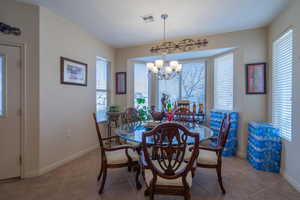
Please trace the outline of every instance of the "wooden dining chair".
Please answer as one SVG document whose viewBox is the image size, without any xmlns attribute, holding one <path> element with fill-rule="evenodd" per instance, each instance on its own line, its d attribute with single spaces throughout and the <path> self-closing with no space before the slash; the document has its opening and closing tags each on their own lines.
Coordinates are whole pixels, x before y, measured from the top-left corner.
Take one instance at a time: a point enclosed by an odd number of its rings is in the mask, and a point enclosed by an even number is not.
<svg viewBox="0 0 300 200">
<path fill-rule="evenodd" d="M 199 136 L 197 133 L 193 133 L 183 126 L 174 122 L 166 122 L 159 125 L 152 130 L 147 132 L 144 132 L 142 136 L 142 151 L 141 162 L 143 171 L 142 172 L 146 185 L 145 195 L 149 195 L 151 200 L 154 198 L 154 194 L 173 195 L 183 195 L 185 200 L 190 200 L 190 189 L 192 185 L 192 177 L 191 172 L 194 162 L 197 157 L 199 149 Z M 186 164 L 184 161 L 186 151 L 185 150 L 188 144 L 188 139 L 195 143 L 193 145 L 194 149 L 191 153 L 191 159 Z M 153 142 L 152 150 L 147 149 L 147 144 L 150 140 Z"/>
<path fill-rule="evenodd" d="M 189 110 L 188 108 L 184 107 L 178 107 L 174 112 L 174 121 L 187 122 L 195 122 L 195 117 L 194 113 Z"/>
<path fill-rule="evenodd" d="M 137 109 L 132 107 L 128 107 L 130 108 L 126 108 L 125 112 L 121 115 L 121 121 L 122 125 L 128 125 L 126 126 L 134 127 L 141 124 L 142 121 L 140 117 Z M 130 141 L 125 141 L 126 143 L 130 145 L 134 145 L 136 148 L 140 145 L 138 143 Z"/>
<path fill-rule="evenodd" d="M 204 145 L 203 146 L 200 142 L 199 149 L 199 154 L 196 163 L 197 163 L 197 167 L 204 168 L 215 168 L 217 173 L 218 181 L 223 194 L 227 193 L 226 192 L 223 185 L 222 176 L 222 153 L 226 143 L 230 128 L 231 125 L 230 120 L 230 116 L 229 114 L 227 118 L 226 115 L 222 120 L 218 136 L 207 139 L 210 142 L 205 141 L 202 142 L 206 144 Z M 186 159 L 184 159 L 188 161 L 191 157 L 188 152 Z M 196 169 L 197 168 L 192 168 L 193 173 L 193 175 Z"/>
<path fill-rule="evenodd" d="M 121 116 L 122 125 L 123 124 L 133 123 L 137 123 L 141 122 L 141 118 L 139 116 L 138 110 L 136 108 L 130 107 L 128 109 L 127 107 L 125 111 Z"/>
<path fill-rule="evenodd" d="M 111 168 L 116 168 L 129 167 L 127 168 L 135 167 L 136 170 L 140 170 L 139 164 L 138 163 L 139 157 L 137 153 L 136 154 L 135 149 L 133 146 L 129 145 L 122 145 L 118 142 L 120 141 L 118 136 L 113 136 L 105 138 L 102 138 L 99 126 L 97 122 L 96 115 L 94 112 L 93 116 L 95 124 L 101 152 L 101 169 L 97 179 L 99 182 L 102 177 L 101 187 L 100 185 L 99 194 L 103 193 L 103 189 L 105 184 L 107 174 L 107 170 Z M 113 140 L 117 141 L 120 145 L 105 147 L 104 142 L 108 141 L 112 142 Z M 137 183 L 137 188 L 141 187 Z M 135 178 L 138 179 L 138 177 Z"/>
</svg>

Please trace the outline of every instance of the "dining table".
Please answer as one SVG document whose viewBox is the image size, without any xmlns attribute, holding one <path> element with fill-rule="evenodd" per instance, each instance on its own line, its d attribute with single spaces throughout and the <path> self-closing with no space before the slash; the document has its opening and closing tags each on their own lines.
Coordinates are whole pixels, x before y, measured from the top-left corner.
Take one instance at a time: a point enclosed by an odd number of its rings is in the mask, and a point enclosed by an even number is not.
<svg viewBox="0 0 300 200">
<path fill-rule="evenodd" d="M 123 124 L 118 128 L 116 130 L 116 134 L 121 138 L 127 141 L 133 142 L 134 143 L 141 144 L 142 142 L 142 136 L 144 132 L 151 130 L 151 129 L 147 127 L 148 122 L 146 121 L 144 122 L 138 122 L 131 124 Z M 214 134 L 213 130 L 208 127 L 201 124 L 188 122 L 177 122 L 185 127 L 191 132 L 198 133 L 200 142 L 208 139 L 214 136 L 213 134 Z M 192 145 L 194 141 L 188 138 L 187 143 Z M 153 140 L 148 140 L 146 141 L 149 145 L 153 144 Z"/>
<path fill-rule="evenodd" d="M 142 142 L 142 136 L 144 132 L 151 130 L 148 125 L 150 123 L 147 121 L 139 122 L 138 122 L 127 124 L 123 124 L 118 128 L 116 130 L 116 134 L 122 139 L 128 142 L 135 143 L 140 147 L 140 148 L 137 148 L 137 151 L 140 155 L 141 146 Z M 214 137 L 214 133 L 213 130 L 208 127 L 201 124 L 196 123 L 184 122 L 176 122 L 186 127 L 190 132 L 197 133 L 199 134 L 199 138 L 200 142 L 206 141 L 210 138 Z M 138 178 L 141 170 L 137 170 L 137 172 L 136 177 L 137 175 L 136 182 L 137 188 L 140 189 L 141 185 Z M 155 142 L 149 138 L 150 139 L 146 140 L 147 145 L 151 145 Z M 189 144 L 193 144 L 195 140 L 187 138 L 187 143 Z M 158 122 L 157 125 L 159 124 Z"/>
</svg>

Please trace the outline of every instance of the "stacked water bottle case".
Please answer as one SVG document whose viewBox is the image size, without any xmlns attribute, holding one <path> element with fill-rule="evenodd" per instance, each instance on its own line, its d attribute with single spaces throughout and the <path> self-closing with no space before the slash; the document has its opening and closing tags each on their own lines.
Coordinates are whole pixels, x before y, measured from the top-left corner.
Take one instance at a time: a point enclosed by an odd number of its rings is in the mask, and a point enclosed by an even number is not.
<svg viewBox="0 0 300 200">
<path fill-rule="evenodd" d="M 226 157 L 234 156 L 236 155 L 238 142 L 237 140 L 238 122 L 238 113 L 236 112 L 229 112 L 218 110 L 212 110 L 210 113 L 210 126 L 211 128 L 214 132 L 214 136 L 218 136 L 221 125 L 221 123 L 225 116 L 230 116 L 231 127 L 230 128 L 229 133 L 225 147 L 222 155 Z"/>
<path fill-rule="evenodd" d="M 281 151 L 282 146 L 278 128 L 274 128 L 270 123 L 262 122 L 250 122 L 248 126 L 248 131 L 249 133 L 248 138 L 247 159 L 251 165 L 255 168 L 259 170 L 272 172 L 279 173 L 280 169 Z"/>
</svg>

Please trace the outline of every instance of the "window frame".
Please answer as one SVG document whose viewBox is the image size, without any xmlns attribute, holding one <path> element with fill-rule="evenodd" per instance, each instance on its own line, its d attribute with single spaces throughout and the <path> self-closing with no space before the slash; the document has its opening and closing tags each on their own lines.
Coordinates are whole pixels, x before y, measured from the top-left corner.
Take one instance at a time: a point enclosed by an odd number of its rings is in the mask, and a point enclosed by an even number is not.
<svg viewBox="0 0 300 200">
<path fill-rule="evenodd" d="M 204 63 L 204 79 L 205 77 L 204 84 L 205 84 L 204 91 L 205 92 L 204 97 L 204 112 L 206 112 L 207 106 L 207 82 L 208 76 L 207 78 L 208 70 L 208 59 L 190 59 L 186 60 L 179 60 L 180 64 L 185 65 L 183 64 L 191 63 L 195 63 L 199 62 Z M 160 108 L 159 90 L 159 80 L 156 80 L 157 89 L 156 90 L 156 98 L 157 104 L 156 102 L 157 108 Z M 179 99 L 182 99 L 182 75 L 180 72 L 179 83 Z"/>
<path fill-rule="evenodd" d="M 291 35 L 292 50 L 291 48 L 292 53 L 291 54 L 292 58 L 291 69 L 291 107 L 290 120 L 291 118 L 290 125 L 291 131 L 289 134 L 289 136 L 283 135 L 282 134 L 280 129 L 280 137 L 285 140 L 289 142 L 291 142 L 293 138 L 293 123 L 294 125 L 293 118 L 293 110 L 294 104 L 293 100 L 294 96 L 293 92 L 294 86 L 294 70 L 295 62 L 295 58 L 294 35 L 294 29 L 291 27 L 290 27 L 276 37 L 272 42 L 272 60 L 271 81 L 271 88 L 272 86 L 271 95 L 271 118 L 272 124 L 274 124 L 276 126 L 276 123 L 274 123 L 274 119 L 273 100 L 274 94 L 273 96 L 274 84 L 273 74 L 274 72 L 274 66 L 275 54 L 274 56 L 275 47 L 276 43 L 280 41 L 284 36 L 290 32 L 291 32 L 292 36 Z M 281 127 L 276 127 L 278 128 L 280 128 Z"/>
<path fill-rule="evenodd" d="M 0 118 L 5 118 L 7 115 L 7 63 L 6 61 L 7 59 L 5 54 L 0 54 L 0 57 L 2 57 L 2 68 L 3 66 L 2 71 L 3 69 L 2 74 L 2 95 L 1 93 L 2 97 L 2 105 L 0 105 L 2 108 L 2 110 L 3 114 L 0 113 Z"/>
<path fill-rule="evenodd" d="M 110 70 L 111 66 L 111 62 L 108 60 L 104 58 L 100 57 L 97 56 L 96 59 L 96 98 L 97 96 L 97 92 L 106 92 L 107 99 L 106 100 L 106 105 L 109 106 L 110 102 L 110 78 L 111 72 Z M 107 67 L 106 80 L 107 84 L 106 82 L 106 89 L 97 89 L 97 63 L 99 60 L 102 61 L 106 62 Z M 97 110 L 97 100 L 96 102 L 96 110 L 97 112 L 100 110 Z"/>
<path fill-rule="evenodd" d="M 132 65 L 132 70 L 133 68 L 132 73 L 133 78 L 132 85 L 132 92 L 133 90 L 132 94 L 133 98 L 132 97 L 132 102 L 131 102 L 134 108 L 135 107 L 136 109 L 135 104 L 135 65 L 137 64 L 141 64 L 145 65 L 145 67 L 148 73 L 147 76 L 148 84 L 148 89 L 147 87 L 148 93 L 148 107 L 150 107 L 152 103 L 151 91 L 152 87 L 151 86 L 152 80 L 152 76 L 149 72 L 148 70 L 145 62 L 134 61 Z"/>
<path fill-rule="evenodd" d="M 235 109 L 235 74 L 236 58 L 235 51 L 230 51 L 214 56 L 212 60 L 212 96 L 213 102 L 212 106 L 214 110 L 215 110 L 234 111 Z M 230 110 L 226 109 L 216 108 L 215 88 L 216 83 L 215 80 L 215 67 L 216 69 L 215 63 L 216 59 L 229 55 L 232 54 L 233 58 L 232 76 L 232 107 Z"/>
</svg>

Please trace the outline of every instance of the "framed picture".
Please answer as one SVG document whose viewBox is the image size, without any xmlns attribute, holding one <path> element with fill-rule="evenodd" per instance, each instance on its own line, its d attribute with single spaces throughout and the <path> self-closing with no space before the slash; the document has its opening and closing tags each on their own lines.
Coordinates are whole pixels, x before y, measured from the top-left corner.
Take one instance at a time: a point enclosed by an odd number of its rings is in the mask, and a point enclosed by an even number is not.
<svg viewBox="0 0 300 200">
<path fill-rule="evenodd" d="M 246 94 L 266 94 L 266 63 L 255 63 L 253 64 L 246 64 Z"/>
<path fill-rule="evenodd" d="M 61 76 L 61 84 L 77 85 L 82 86 L 87 86 L 87 64 L 77 61 L 68 58 L 62 57 L 60 58 Z"/>
<path fill-rule="evenodd" d="M 117 72 L 116 75 L 116 94 L 126 94 L 126 72 Z"/>
</svg>

